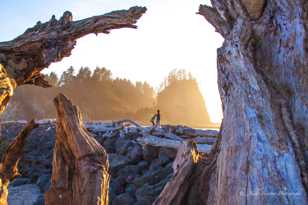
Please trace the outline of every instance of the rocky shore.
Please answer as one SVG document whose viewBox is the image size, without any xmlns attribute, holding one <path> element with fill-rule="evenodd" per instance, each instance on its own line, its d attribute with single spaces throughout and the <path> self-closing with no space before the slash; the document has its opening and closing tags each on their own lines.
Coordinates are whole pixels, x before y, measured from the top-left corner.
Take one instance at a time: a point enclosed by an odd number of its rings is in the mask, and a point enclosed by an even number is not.
<svg viewBox="0 0 308 205">
<path fill-rule="evenodd" d="M 177 149 L 184 141 L 189 140 L 196 141 L 199 152 L 208 152 L 213 144 L 215 143 L 218 132 L 214 130 L 198 130 L 182 126 L 163 126 L 160 128 L 152 129 L 152 127 L 142 127 L 131 121 L 123 121 L 115 123 L 91 122 L 86 123 L 86 128 L 107 151 L 110 169 L 111 179 L 109 189 L 109 204 L 116 205 L 130 204 L 141 205 L 152 204 L 161 192 L 166 184 L 173 176 L 173 170 L 172 165 L 177 153 Z M 49 188 L 51 182 L 52 154 L 55 137 L 55 123 L 52 119 L 44 121 L 39 121 L 39 127 L 34 130 L 27 140 L 24 150 L 24 155 L 20 162 L 20 176 L 15 179 L 9 186 L 9 205 L 44 205 L 44 194 Z M 1 133 L 0 150 L 2 154 L 8 144 L 16 135 L 26 123 L 25 122 L 5 122 L 1 124 Z"/>
</svg>

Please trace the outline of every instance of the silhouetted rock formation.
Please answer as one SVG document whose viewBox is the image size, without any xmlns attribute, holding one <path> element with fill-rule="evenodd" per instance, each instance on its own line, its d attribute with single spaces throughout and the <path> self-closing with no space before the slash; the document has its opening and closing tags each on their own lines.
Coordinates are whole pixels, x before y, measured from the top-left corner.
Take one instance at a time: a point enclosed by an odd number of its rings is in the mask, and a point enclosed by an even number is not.
<svg viewBox="0 0 308 205">
<path fill-rule="evenodd" d="M 197 82 L 190 73 L 186 73 L 185 70 L 173 70 L 169 75 L 165 81 L 166 81 L 164 86 L 158 94 L 157 99 L 157 107 L 161 112 L 163 117 L 162 119 L 162 123 L 173 124 L 184 124 L 189 126 L 202 127 L 211 126 L 212 124 L 202 95 Z"/>
</svg>

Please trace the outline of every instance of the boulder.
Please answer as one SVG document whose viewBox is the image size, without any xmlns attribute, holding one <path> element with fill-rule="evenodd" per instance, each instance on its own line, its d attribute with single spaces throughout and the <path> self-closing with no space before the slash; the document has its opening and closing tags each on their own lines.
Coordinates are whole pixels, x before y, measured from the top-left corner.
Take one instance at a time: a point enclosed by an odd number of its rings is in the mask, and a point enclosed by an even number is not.
<svg viewBox="0 0 308 205">
<path fill-rule="evenodd" d="M 137 186 L 133 184 L 128 184 L 126 187 L 125 192 L 131 194 L 129 195 L 134 196 L 137 189 Z"/>
<path fill-rule="evenodd" d="M 141 159 L 142 161 L 143 152 L 141 146 L 139 144 L 135 144 L 132 148 L 133 149 L 130 149 L 127 155 L 130 160 L 131 163 L 138 163 Z"/>
<path fill-rule="evenodd" d="M 107 153 L 114 153 L 116 152 L 115 145 L 115 144 L 117 140 L 115 137 L 113 137 L 105 139 L 103 143 L 103 147 L 106 149 Z"/>
<path fill-rule="evenodd" d="M 153 160 L 153 159 L 157 158 L 158 154 L 158 149 L 159 148 L 148 145 L 144 145 L 143 148 L 143 159 L 149 161 Z"/>
<path fill-rule="evenodd" d="M 120 169 L 126 165 L 128 164 L 129 160 L 126 156 L 121 155 L 117 154 L 108 154 L 109 165 L 111 172 L 115 172 L 119 169 Z"/>
<path fill-rule="evenodd" d="M 10 184 L 10 186 L 14 186 L 13 187 L 22 185 L 26 184 L 30 184 L 31 182 L 32 181 L 28 178 L 22 177 L 18 177 L 14 179 Z"/>
<path fill-rule="evenodd" d="M 160 159 L 156 158 L 158 159 L 154 159 L 151 163 L 149 167 L 149 171 L 154 171 L 158 170 L 162 168 Z"/>
<path fill-rule="evenodd" d="M 150 165 L 149 169 L 150 171 L 154 171 L 160 169 L 160 168 L 165 166 L 172 161 L 167 157 L 168 156 L 162 154 L 162 155 L 159 156 L 159 158 L 154 159 Z"/>
<path fill-rule="evenodd" d="M 47 174 L 43 174 L 45 175 L 41 175 L 38 179 L 36 183 L 40 188 L 43 193 L 45 193 L 49 188 L 51 184 L 51 175 Z"/>
<path fill-rule="evenodd" d="M 127 152 L 129 147 L 134 145 L 132 145 L 133 143 L 131 141 L 123 138 L 118 138 L 116 141 L 115 145 L 116 153 L 118 154 L 125 155 Z"/>
<path fill-rule="evenodd" d="M 170 159 L 174 160 L 176 156 L 177 152 L 177 150 L 169 148 L 165 148 L 163 147 L 159 149 L 159 156 L 164 155 L 168 157 Z"/>
<path fill-rule="evenodd" d="M 173 172 L 172 165 L 170 164 L 165 167 L 164 168 L 153 171 L 147 171 L 142 177 L 136 178 L 133 183 L 139 187 L 143 187 L 145 184 L 152 185 L 159 183 L 165 179 L 166 179 L 170 178 L 168 176 L 173 174 Z"/>
<path fill-rule="evenodd" d="M 27 184 L 23 185 L 14 187 L 13 186 L 9 187 L 8 204 L 11 205 L 35 205 L 35 204 L 43 195 L 40 191 L 39 187 L 37 185 L 33 184 Z"/>
<path fill-rule="evenodd" d="M 137 201 L 146 201 L 152 203 L 159 194 L 161 192 L 162 188 L 158 187 L 158 188 L 155 186 L 151 186 L 147 184 L 145 184 L 145 185 L 138 189 L 137 188 L 136 195 Z"/>
<path fill-rule="evenodd" d="M 139 170 L 142 172 L 148 168 L 149 164 L 149 162 L 147 161 L 141 160 L 143 161 L 140 161 L 137 165 Z"/>
<path fill-rule="evenodd" d="M 119 170 L 117 174 L 119 175 L 117 176 L 119 176 L 125 177 L 126 181 L 129 177 L 134 179 L 138 174 L 139 176 L 140 171 L 138 166 L 136 165 L 128 165 Z"/>
<path fill-rule="evenodd" d="M 158 159 L 161 166 L 163 166 L 167 164 L 172 160 L 169 156 L 169 155 L 164 152 L 160 152 L 159 155 Z"/>
<path fill-rule="evenodd" d="M 118 177 L 111 181 L 110 186 L 113 191 L 116 195 L 123 193 L 125 190 L 126 182 L 126 178 L 122 176 L 118 176 Z"/>
<path fill-rule="evenodd" d="M 144 204 L 148 204 L 148 203 L 152 204 L 154 201 L 162 191 L 164 187 L 170 179 L 170 177 L 168 177 L 158 181 L 158 183 L 152 185 L 148 184 L 143 185 L 143 186 L 138 189 L 137 188 L 136 195 L 137 201 L 141 202 L 142 201 L 147 202 Z"/>
<path fill-rule="evenodd" d="M 151 199 L 147 199 L 146 197 L 141 199 L 140 199 L 134 204 L 137 205 L 152 205 Z"/>
<path fill-rule="evenodd" d="M 113 200 L 112 205 L 133 205 L 135 204 L 135 200 L 131 195 L 127 193 L 124 193 L 119 195 Z"/>
</svg>

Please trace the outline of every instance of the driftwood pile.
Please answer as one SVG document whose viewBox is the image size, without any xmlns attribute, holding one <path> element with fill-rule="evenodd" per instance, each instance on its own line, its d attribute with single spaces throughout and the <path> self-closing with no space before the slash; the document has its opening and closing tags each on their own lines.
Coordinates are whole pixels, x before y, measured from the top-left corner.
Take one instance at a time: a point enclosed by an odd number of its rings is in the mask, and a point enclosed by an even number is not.
<svg viewBox="0 0 308 205">
<path fill-rule="evenodd" d="M 197 152 L 206 153 L 210 152 L 212 145 L 216 143 L 217 139 L 218 131 L 214 130 L 209 130 L 195 129 L 188 127 L 182 126 L 178 126 L 164 125 L 160 127 L 143 127 L 137 123 L 133 121 L 129 120 L 122 120 L 117 122 L 105 123 L 103 127 L 100 122 L 98 128 L 95 123 L 89 123 L 86 125 L 88 129 L 93 132 L 100 133 L 104 133 L 103 138 L 109 138 L 114 136 L 118 132 L 124 132 L 121 134 L 126 134 L 128 133 L 141 135 L 135 140 L 139 143 L 143 145 L 148 145 L 156 147 L 163 147 L 178 150 L 184 142 L 191 141 L 195 143 L 197 148 Z"/>
</svg>

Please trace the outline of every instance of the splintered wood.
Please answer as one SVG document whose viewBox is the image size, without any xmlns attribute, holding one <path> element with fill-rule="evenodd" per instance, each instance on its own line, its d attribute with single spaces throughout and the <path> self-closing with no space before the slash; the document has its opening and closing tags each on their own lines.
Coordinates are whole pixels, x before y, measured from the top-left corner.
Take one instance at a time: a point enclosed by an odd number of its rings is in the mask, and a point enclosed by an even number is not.
<svg viewBox="0 0 308 205">
<path fill-rule="evenodd" d="M 108 205 L 108 193 L 110 176 L 109 175 L 109 166 L 107 158 L 107 154 L 104 149 L 88 132 L 84 127 L 81 114 L 78 108 L 71 103 L 65 96 L 61 94 L 54 100 L 58 115 L 57 122 L 56 140 L 53 157 L 52 182 L 50 190 L 45 194 L 45 205 L 52 205 Z"/>
</svg>

